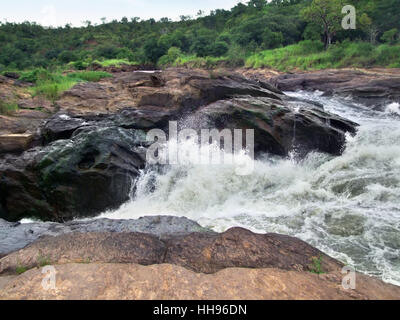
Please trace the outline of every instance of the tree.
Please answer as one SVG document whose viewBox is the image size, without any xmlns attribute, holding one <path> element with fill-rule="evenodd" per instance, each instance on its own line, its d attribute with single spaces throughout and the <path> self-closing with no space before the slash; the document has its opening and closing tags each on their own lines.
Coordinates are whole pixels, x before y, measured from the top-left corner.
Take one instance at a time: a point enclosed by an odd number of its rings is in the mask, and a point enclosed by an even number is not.
<svg viewBox="0 0 400 320">
<path fill-rule="evenodd" d="M 397 40 L 398 30 L 397 28 L 394 28 L 390 30 L 385 32 L 384 33 L 381 38 L 381 40 L 388 44 L 395 44 L 396 40 Z"/>
<path fill-rule="evenodd" d="M 344 6 L 343 0 L 313 0 L 310 6 L 305 8 L 301 12 L 302 17 L 308 22 L 322 25 L 323 29 L 324 37 L 325 48 L 327 49 L 332 43 L 333 38 L 336 33 L 341 27 L 340 23 L 343 17 L 342 13 L 342 9 Z"/>
<path fill-rule="evenodd" d="M 159 44 L 155 38 L 153 37 L 152 37 L 146 41 L 144 45 L 144 53 L 147 60 L 153 63 L 156 63 L 160 57 L 164 55 L 166 52 L 166 48 Z"/>
</svg>

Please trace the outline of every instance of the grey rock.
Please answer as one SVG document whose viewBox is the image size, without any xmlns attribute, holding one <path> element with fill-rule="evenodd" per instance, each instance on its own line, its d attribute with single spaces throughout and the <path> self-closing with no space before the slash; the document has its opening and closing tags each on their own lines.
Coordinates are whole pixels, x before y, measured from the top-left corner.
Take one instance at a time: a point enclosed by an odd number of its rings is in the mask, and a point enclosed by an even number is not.
<svg viewBox="0 0 400 320">
<path fill-rule="evenodd" d="M 39 239 L 41 236 L 57 236 L 72 233 L 89 233 L 97 232 L 120 233 L 143 233 L 152 235 L 161 239 L 168 238 L 172 236 L 183 236 L 195 232 L 212 232 L 202 227 L 197 223 L 184 217 L 164 216 L 148 216 L 135 220 L 122 220 L 100 219 L 68 222 L 64 224 L 48 222 L 26 223 L 13 223 L 0 219 L 0 257 L 23 248 Z"/>
</svg>

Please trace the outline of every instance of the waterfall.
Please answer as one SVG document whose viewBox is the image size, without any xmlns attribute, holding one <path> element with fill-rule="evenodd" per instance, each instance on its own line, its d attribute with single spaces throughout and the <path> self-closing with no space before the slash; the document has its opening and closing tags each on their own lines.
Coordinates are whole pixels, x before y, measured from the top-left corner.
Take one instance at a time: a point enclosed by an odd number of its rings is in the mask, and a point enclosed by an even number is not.
<svg viewBox="0 0 400 320">
<path fill-rule="evenodd" d="M 354 137 L 348 135 L 346 149 L 342 156 L 334 157 L 319 153 L 311 153 L 304 159 L 289 157 L 285 159 L 271 156 L 256 160 L 254 172 L 247 176 L 236 175 L 234 165 L 222 165 L 206 166 L 190 162 L 155 170 L 149 168 L 143 171 L 137 183 L 136 192 L 132 200 L 117 211 L 104 213 L 101 217 L 120 219 L 136 218 L 147 215 L 164 215 L 185 216 L 217 231 L 223 231 L 232 226 L 241 226 L 257 232 L 274 232 L 296 236 L 345 263 L 353 265 L 358 271 L 379 276 L 386 281 L 400 285 L 400 120 L 395 111 L 399 104 L 389 104 L 386 112 L 377 112 L 347 99 L 323 97 L 321 93 L 296 92 L 289 95 L 322 103 L 327 111 L 338 114 L 360 124 L 359 133 Z M 294 142 L 295 146 L 296 121 L 294 121 Z"/>
</svg>

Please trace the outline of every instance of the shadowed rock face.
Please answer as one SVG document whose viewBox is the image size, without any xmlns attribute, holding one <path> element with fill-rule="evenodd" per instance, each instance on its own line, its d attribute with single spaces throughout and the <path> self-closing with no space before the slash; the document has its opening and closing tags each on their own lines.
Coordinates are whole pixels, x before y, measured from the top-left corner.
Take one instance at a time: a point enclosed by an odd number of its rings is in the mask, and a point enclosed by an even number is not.
<svg viewBox="0 0 400 320">
<path fill-rule="evenodd" d="M 0 161 L 0 216 L 10 221 L 17 221 L 26 216 L 36 217 L 46 220 L 58 221 L 69 220 L 78 215 L 93 216 L 108 209 L 116 208 L 128 200 L 133 185 L 132 178 L 138 175 L 139 169 L 144 165 L 144 157 L 140 144 L 140 137 L 143 133 L 116 127 L 112 128 L 95 128 L 87 132 L 81 133 L 68 140 L 59 140 L 43 148 L 32 149 L 26 152 L 20 157 L 11 155 Z"/>
<path fill-rule="evenodd" d="M 30 269 L 40 265 L 43 259 L 49 264 L 61 264 L 73 262 L 134 263 L 145 265 L 167 263 L 179 265 L 196 272 L 211 273 L 230 267 L 265 268 L 277 268 L 286 270 L 307 271 L 313 270 L 313 259 L 322 258 L 322 270 L 328 272 L 341 269 L 342 265 L 313 247 L 296 238 L 274 234 L 255 234 L 247 230 L 239 228 L 233 228 L 219 235 L 211 232 L 194 233 L 187 235 L 174 235 L 164 239 L 152 235 L 140 233 L 75 233 L 63 235 L 56 237 L 44 237 L 26 248 L 6 256 L 0 260 L 0 273 L 14 272 L 19 265 Z"/>
<path fill-rule="evenodd" d="M 356 290 L 344 290 L 341 285 L 343 276 L 340 272 L 336 272 L 318 276 L 309 273 L 271 269 L 226 269 L 214 274 L 198 274 L 181 267 L 167 264 L 150 266 L 142 266 L 134 264 L 69 264 L 56 266 L 56 290 L 44 290 L 42 286 L 43 276 L 40 269 L 33 269 L 16 278 L 5 278 L 0 283 L 0 299 L 20 299 L 39 300 L 43 299 L 72 300 L 365 300 L 397 300 L 400 296 L 400 288 L 385 284 L 379 280 L 358 274 Z"/>
<path fill-rule="evenodd" d="M 231 100 L 223 100 L 208 105 L 198 110 L 196 116 L 199 118 L 208 119 L 209 125 L 222 129 L 226 128 L 235 129 L 255 129 L 255 151 L 259 154 L 264 152 L 284 156 L 288 155 L 290 151 L 296 149 L 299 155 L 303 156 L 312 151 L 317 151 L 337 155 L 342 153 L 345 140 L 344 132 L 356 133 L 357 124 L 314 107 L 299 107 L 295 113 L 289 104 L 277 100 L 241 96 Z"/>
<path fill-rule="evenodd" d="M 338 155 L 343 151 L 346 132 L 355 133 L 357 125 L 347 120 L 323 111 L 323 107 L 306 101 L 291 100 L 267 83 L 248 79 L 233 73 L 218 74 L 184 69 L 171 69 L 161 73 L 125 72 L 115 74 L 114 78 L 95 83 L 81 83 L 64 93 L 56 103 L 60 111 L 45 121 L 34 135 L 36 147 L 29 150 L 31 144 L 22 144 L 29 149 L 20 155 L 7 154 L 0 158 L 0 217 L 10 221 L 17 221 L 25 217 L 34 217 L 44 220 L 63 222 L 78 217 L 91 217 L 107 210 L 116 208 L 128 200 L 134 187 L 133 182 L 137 177 L 140 169 L 145 167 L 146 148 L 150 145 L 146 140 L 146 131 L 156 128 L 167 131 L 169 121 L 179 121 L 181 128 L 190 125 L 194 129 L 212 128 L 229 129 L 255 129 L 255 156 L 267 153 L 286 157 L 294 148 L 300 156 L 313 150 Z"/>
</svg>

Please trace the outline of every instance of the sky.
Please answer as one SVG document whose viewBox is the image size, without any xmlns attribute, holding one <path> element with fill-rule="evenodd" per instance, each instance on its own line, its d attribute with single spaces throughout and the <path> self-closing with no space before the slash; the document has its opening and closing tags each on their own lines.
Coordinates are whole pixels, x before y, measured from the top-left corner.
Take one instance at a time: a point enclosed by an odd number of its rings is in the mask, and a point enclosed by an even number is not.
<svg viewBox="0 0 400 320">
<path fill-rule="evenodd" d="M 161 0 L 78 0 L 11 0 L 13 1 L 0 0 L 0 21 L 17 22 L 29 21 L 38 23 L 45 26 L 63 26 L 70 22 L 73 26 L 81 26 L 83 22 L 88 20 L 100 24 L 101 18 L 106 17 L 108 22 L 114 19 L 121 20 L 122 17 L 139 17 L 143 19 L 155 18 L 157 20 L 163 17 L 167 17 L 176 21 L 182 15 L 190 15 L 195 16 L 200 9 L 207 13 L 211 10 L 218 9 L 230 9 L 240 2 L 239 0 Z"/>
</svg>

